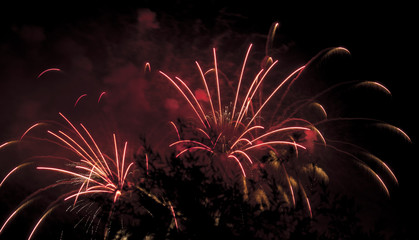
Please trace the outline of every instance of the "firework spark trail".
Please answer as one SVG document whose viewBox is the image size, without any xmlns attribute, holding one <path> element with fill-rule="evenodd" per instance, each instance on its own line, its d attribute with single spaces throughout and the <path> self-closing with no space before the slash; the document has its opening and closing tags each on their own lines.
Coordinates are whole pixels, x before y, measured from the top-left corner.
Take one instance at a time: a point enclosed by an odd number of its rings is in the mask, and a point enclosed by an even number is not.
<svg viewBox="0 0 419 240">
<path fill-rule="evenodd" d="M 82 94 L 82 95 L 78 97 L 74 104 L 74 107 L 76 107 L 76 106 L 81 99 L 88 96 L 86 95 L 88 94 Z"/>
<path fill-rule="evenodd" d="M 149 161 L 148 154 L 145 154 L 146 166 L 146 174 L 148 177 L 149 173 Z"/>
<path fill-rule="evenodd" d="M 20 141 L 14 140 L 10 141 L 4 143 L 0 145 L 0 149 L 5 148 L 5 147 L 14 143 L 18 143 Z"/>
<path fill-rule="evenodd" d="M 36 123 L 34 124 L 25 131 L 20 138 L 20 141 L 23 139 L 26 134 L 36 127 L 43 125 L 43 123 Z"/>
<path fill-rule="evenodd" d="M 31 203 L 34 199 L 32 199 L 23 203 L 14 211 L 9 216 L 3 224 L 1 228 L 0 229 L 0 234 L 1 234 L 8 223 L 14 216 L 24 208 Z"/>
<path fill-rule="evenodd" d="M 176 229 L 179 230 L 178 222 L 177 220 L 175 211 L 171 203 L 169 201 L 169 204 L 168 204 L 170 208 L 170 210 L 172 214 L 174 221 Z"/>
<path fill-rule="evenodd" d="M 253 45 L 251 43 L 246 53 L 243 64 L 240 74 L 240 75 L 237 87 L 235 98 L 232 112 L 232 116 L 236 115 L 235 114 L 235 111 L 239 94 L 242 81 L 245 68 L 250 52 Z"/>
<path fill-rule="evenodd" d="M 1 235 L 6 226 L 10 222 L 12 218 L 24 208 L 28 205 L 35 201 L 38 198 L 39 194 L 45 191 L 56 187 L 59 186 L 67 184 L 71 184 L 73 182 L 67 181 L 62 181 L 57 183 L 49 185 L 49 186 L 39 189 L 24 199 L 18 206 L 9 216 L 5 221 L 2 226 L 0 230 L 0 235 Z M 47 211 L 44 215 L 39 218 L 37 223 L 32 230 L 30 235 L 28 239 L 30 239 L 33 234 L 38 227 L 38 226 L 43 220 L 50 212 L 51 211 Z M 59 200 L 63 198 L 63 194 L 57 198 L 57 200 L 50 204 L 50 210 L 55 208 L 58 206 L 57 203 Z"/>
<path fill-rule="evenodd" d="M 30 162 L 26 163 L 21 164 L 10 171 L 3 179 L 0 183 L 0 189 L 1 187 L 8 178 L 9 177 L 15 172 L 20 169 L 28 165 L 33 164 Z"/>
<path fill-rule="evenodd" d="M 36 231 L 39 226 L 42 222 L 56 207 L 57 206 L 55 206 L 51 208 L 43 214 L 41 218 L 39 219 L 35 226 L 32 230 L 30 236 L 29 234 L 28 240 L 30 240 Z"/>
<path fill-rule="evenodd" d="M 352 153 L 340 149 L 332 145 L 328 144 L 327 147 L 332 149 L 335 150 L 335 151 L 348 156 L 352 159 L 356 161 L 357 165 L 371 174 L 374 178 L 380 185 L 385 192 L 387 196 L 390 196 L 390 193 L 387 186 L 379 175 L 373 170 L 363 161 Z M 384 164 L 390 172 L 391 175 L 394 176 L 394 173 Z M 396 181 L 397 183 L 397 178 Z"/>
<path fill-rule="evenodd" d="M 379 89 L 383 91 L 387 94 L 391 96 L 392 95 L 389 89 L 387 88 L 382 84 L 377 82 L 371 81 L 366 81 L 362 82 L 356 85 L 359 86 L 366 86 L 375 88 Z"/>
<path fill-rule="evenodd" d="M 51 68 L 47 69 L 40 73 L 37 77 L 37 79 L 38 79 L 46 73 L 52 71 L 56 71 L 61 72 L 61 69 L 57 68 Z"/>
<path fill-rule="evenodd" d="M 99 96 L 97 103 L 99 103 L 102 98 L 105 94 L 108 94 L 106 93 L 108 92 L 105 91 L 101 92 L 101 94 Z"/>
</svg>

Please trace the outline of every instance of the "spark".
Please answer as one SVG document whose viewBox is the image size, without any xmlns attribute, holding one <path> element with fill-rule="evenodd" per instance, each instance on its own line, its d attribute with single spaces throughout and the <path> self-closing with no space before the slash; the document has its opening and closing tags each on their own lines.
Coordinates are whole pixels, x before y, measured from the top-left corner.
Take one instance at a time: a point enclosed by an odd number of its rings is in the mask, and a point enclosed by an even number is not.
<svg viewBox="0 0 419 240">
<path fill-rule="evenodd" d="M 106 94 L 108 93 L 104 91 L 102 92 L 101 93 L 98 99 L 97 103 L 99 103 L 102 97 Z"/>
<path fill-rule="evenodd" d="M 144 72 L 148 71 L 151 72 L 151 66 L 149 62 L 146 62 L 144 66 Z"/>
<path fill-rule="evenodd" d="M 181 139 L 178 128 L 177 127 L 175 123 L 171 121 L 170 122 L 170 123 L 174 128 L 176 132 L 178 139 L 179 141 Z"/>
<path fill-rule="evenodd" d="M 276 22 L 272 24 L 270 29 L 269 32 L 266 44 L 266 48 L 265 50 L 266 56 L 267 56 L 271 55 L 269 54 L 270 50 L 273 46 L 274 41 L 276 33 L 280 25 L 280 23 L 278 22 Z"/>
<path fill-rule="evenodd" d="M 393 172 L 387 164 L 377 157 L 370 153 L 366 153 L 367 156 L 380 164 L 387 172 L 393 179 L 396 184 L 398 184 L 398 180 L 394 173 Z"/>
<path fill-rule="evenodd" d="M 332 149 L 338 152 L 348 156 L 356 161 L 357 165 L 362 168 L 364 169 L 371 174 L 374 178 L 374 179 L 378 181 L 383 189 L 385 191 L 387 196 L 390 196 L 390 193 L 386 185 L 380 176 L 365 163 L 359 158 L 353 154 L 347 151 L 342 150 L 336 147 L 329 144 L 327 147 Z"/>
<path fill-rule="evenodd" d="M 240 161 L 237 157 L 233 155 L 229 155 L 228 158 L 231 158 L 235 160 L 239 166 L 241 170 L 244 177 L 246 178 L 246 174 L 244 170 L 243 166 Z"/>
<path fill-rule="evenodd" d="M 87 96 L 87 94 L 82 94 L 82 95 L 78 97 L 78 98 L 75 102 L 74 107 L 76 107 L 76 106 L 81 99 Z"/>
<path fill-rule="evenodd" d="M 32 229 L 31 233 L 28 238 L 28 240 L 30 240 L 39 226 L 42 222 L 56 207 L 57 206 L 55 206 L 51 208 L 44 214 L 43 215 L 38 221 L 34 228 Z"/>
<path fill-rule="evenodd" d="M 46 73 L 52 71 L 56 71 L 61 72 L 61 69 L 57 68 L 51 68 L 47 69 L 41 72 L 37 77 L 37 79 L 38 79 Z"/>
<path fill-rule="evenodd" d="M 366 81 L 362 82 L 356 85 L 359 86 L 368 86 L 377 88 L 383 91 L 389 95 L 391 96 L 392 95 L 389 89 L 387 88 L 382 84 L 378 82 L 372 81 Z"/>
<path fill-rule="evenodd" d="M 3 179 L 0 183 L 0 189 L 1 187 L 10 175 L 11 175 L 18 170 L 26 166 L 31 164 L 30 161 L 29 163 L 25 163 L 21 164 L 18 166 L 12 169 Z"/>
<path fill-rule="evenodd" d="M 382 127 L 390 130 L 397 133 L 403 137 L 407 142 L 412 143 L 411 138 L 401 129 L 397 127 L 387 123 L 377 123 L 376 125 L 380 127 Z"/>
<path fill-rule="evenodd" d="M 11 140 L 13 141 L 9 141 L 4 143 L 0 145 L 0 149 L 7 147 L 6 146 L 19 142 L 16 140 Z"/>
<path fill-rule="evenodd" d="M 303 149 L 306 149 L 306 147 L 300 144 L 294 143 L 296 142 L 282 141 L 268 141 L 270 142 L 265 142 L 261 143 L 245 148 L 245 150 L 248 150 L 256 148 L 263 146 L 281 145 L 291 145 L 297 147 L 299 147 Z"/>
<path fill-rule="evenodd" d="M 306 203 L 309 211 L 310 217 L 311 219 L 313 216 L 311 206 L 309 198 L 306 196 L 305 197 Z"/>
<path fill-rule="evenodd" d="M 371 169 L 367 167 L 365 167 L 366 170 L 372 174 L 375 178 L 376 179 L 377 179 L 380 184 L 385 192 L 387 196 L 390 196 L 390 193 L 386 185 L 380 176 Z"/>
<path fill-rule="evenodd" d="M 34 124 L 25 131 L 22 135 L 20 139 L 21 140 L 23 139 L 26 134 L 34 128 L 40 126 L 44 124 L 42 123 L 36 123 Z"/>
<path fill-rule="evenodd" d="M 145 154 L 146 164 L 146 174 L 148 177 L 149 173 L 149 161 L 148 154 Z"/>
<path fill-rule="evenodd" d="M 174 219 L 175 225 L 177 230 L 179 230 L 178 222 L 177 221 L 176 214 L 173 207 L 169 201 L 169 203 L 170 209 L 173 217 Z"/>
<path fill-rule="evenodd" d="M 23 203 L 14 211 L 9 216 L 3 224 L 1 228 L 0 229 L 0 234 L 1 234 L 8 223 L 16 214 L 28 205 L 33 201 L 34 201 L 34 199 L 30 199 L 32 200 L 29 200 Z"/>
<path fill-rule="evenodd" d="M 218 97 L 219 110 L 220 118 L 221 121 L 221 111 L 222 113 L 221 106 L 221 101 L 220 86 L 219 82 L 218 67 L 216 54 L 216 50 L 217 49 L 213 48 L 214 62 L 215 72 L 216 78 L 216 82 Z"/>
<path fill-rule="evenodd" d="M 294 207 L 296 204 L 295 196 L 293 188 L 291 181 L 291 179 L 286 170 L 285 165 L 282 165 L 283 170 L 285 174 L 285 175 L 289 188 L 293 202 Z"/>
<path fill-rule="evenodd" d="M 327 113 L 324 107 L 320 103 L 314 102 L 312 105 L 315 107 L 319 108 L 323 115 L 326 120 L 327 118 Z"/>
<path fill-rule="evenodd" d="M 241 84 L 242 81 L 245 68 L 250 52 L 253 45 L 251 43 L 246 53 L 245 57 L 241 71 L 238 83 L 236 94 L 235 98 L 232 112 L 232 116 L 236 115 L 235 114 L 235 111 L 239 94 L 240 90 Z"/>
</svg>

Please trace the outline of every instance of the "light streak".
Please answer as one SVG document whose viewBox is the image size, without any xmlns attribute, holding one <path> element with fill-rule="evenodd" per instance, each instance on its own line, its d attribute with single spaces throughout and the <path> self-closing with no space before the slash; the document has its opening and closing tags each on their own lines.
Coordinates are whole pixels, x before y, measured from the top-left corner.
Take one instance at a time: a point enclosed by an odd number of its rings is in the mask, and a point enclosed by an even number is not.
<svg viewBox="0 0 419 240">
<path fill-rule="evenodd" d="M 13 141 L 9 141 L 4 143 L 0 145 L 0 149 L 5 148 L 5 147 L 14 143 L 18 143 L 18 141 L 16 140 L 11 140 Z"/>
<path fill-rule="evenodd" d="M 217 119 L 215 113 L 215 111 L 211 96 L 208 86 L 205 76 L 205 75 L 202 70 L 202 69 L 197 61 L 195 62 L 200 73 L 202 79 L 205 86 L 206 91 L 207 93 L 211 108 L 212 112 L 212 116 L 214 116 L 214 120 L 217 125 Z"/>
<path fill-rule="evenodd" d="M 106 94 L 108 93 L 104 91 L 102 92 L 101 93 L 98 99 L 97 103 L 99 103 L 102 98 L 105 94 Z"/>
<path fill-rule="evenodd" d="M 38 126 L 43 125 L 43 123 L 36 123 L 34 124 L 25 131 L 22 135 L 20 139 L 21 141 L 23 139 L 26 134 L 34 128 Z"/>
<path fill-rule="evenodd" d="M 44 214 L 43 215 L 38 221 L 32 230 L 30 236 L 29 234 L 28 240 L 30 240 L 39 226 L 42 222 L 56 207 L 57 206 L 55 206 L 51 208 Z"/>
<path fill-rule="evenodd" d="M 82 94 L 82 95 L 78 97 L 78 98 L 75 102 L 74 107 L 76 107 L 76 106 L 81 99 L 87 96 L 87 94 Z"/>
<path fill-rule="evenodd" d="M 50 68 L 48 69 L 47 69 L 41 72 L 37 77 L 37 79 L 38 79 L 46 73 L 52 71 L 59 71 L 60 73 L 61 69 L 57 68 Z"/>
<path fill-rule="evenodd" d="M 236 92 L 236 94 L 235 98 L 232 112 L 232 116 L 236 115 L 235 114 L 235 111 L 239 94 L 242 81 L 244 72 L 248 57 L 249 57 L 250 52 L 253 45 L 254 44 L 250 44 L 245 57 L 244 60 L 240 75 Z"/>
<path fill-rule="evenodd" d="M 148 154 L 145 154 L 146 162 L 146 174 L 148 177 L 149 173 L 149 161 Z"/>
<path fill-rule="evenodd" d="M 19 206 L 16 210 L 12 212 L 3 224 L 1 228 L 0 229 L 0 236 L 1 234 L 8 223 L 16 214 L 32 202 L 35 199 L 30 199 L 32 200 L 29 200 L 25 202 L 20 205 Z"/>
<path fill-rule="evenodd" d="M 229 155 L 228 158 L 233 158 L 237 163 L 241 170 L 244 177 L 246 178 L 246 174 L 244 169 L 240 161 L 237 157 L 233 155 Z"/>
<path fill-rule="evenodd" d="M 176 214 L 172 205 L 169 203 L 170 209 L 172 213 L 173 218 L 174 218 L 175 225 L 177 230 L 179 230 L 178 222 L 177 221 Z"/>
<path fill-rule="evenodd" d="M 213 48 L 214 62 L 215 71 L 216 79 L 216 83 L 218 96 L 219 112 L 220 122 L 221 120 L 221 116 L 222 112 L 221 107 L 221 100 L 220 87 L 218 71 L 218 67 L 216 54 L 216 50 L 217 49 Z"/>
<path fill-rule="evenodd" d="M 33 164 L 29 162 L 27 163 L 20 164 L 19 166 L 18 166 L 12 169 L 3 179 L 0 183 L 0 189 L 1 187 L 10 175 L 11 175 L 18 170 L 30 164 Z"/>
<path fill-rule="evenodd" d="M 383 91 L 387 94 L 391 96 L 392 95 L 389 89 L 387 88 L 382 84 L 378 82 L 372 81 L 366 81 L 362 82 L 356 85 L 359 86 L 368 86 L 377 88 Z"/>
</svg>

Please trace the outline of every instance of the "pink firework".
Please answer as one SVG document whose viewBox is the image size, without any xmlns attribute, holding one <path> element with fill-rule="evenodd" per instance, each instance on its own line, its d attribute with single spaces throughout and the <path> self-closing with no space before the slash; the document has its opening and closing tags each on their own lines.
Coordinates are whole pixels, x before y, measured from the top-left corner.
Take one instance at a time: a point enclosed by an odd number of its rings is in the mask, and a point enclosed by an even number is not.
<svg viewBox="0 0 419 240">
<path fill-rule="evenodd" d="M 80 125 L 84 131 L 85 137 L 61 112 L 60 114 L 72 128 L 83 144 L 80 144 L 67 134 L 62 131 L 55 133 L 48 130 L 48 132 L 81 158 L 72 171 L 58 168 L 42 167 L 37 167 L 37 169 L 55 171 L 82 179 L 83 181 L 77 193 L 71 195 L 65 198 L 65 200 L 74 198 L 75 203 L 80 195 L 95 193 L 108 193 L 113 195 L 113 202 L 116 202 L 118 198 L 122 193 L 127 175 L 134 162 L 130 162 L 127 166 L 125 162 L 127 146 L 127 142 L 125 142 L 121 157 L 120 155 L 115 133 L 113 134 L 114 150 L 114 159 L 102 153 L 96 142 L 90 133 L 82 123 Z"/>
<path fill-rule="evenodd" d="M 42 222 L 60 203 L 71 201 L 74 208 L 81 198 L 88 198 L 90 196 L 100 195 L 111 200 L 114 206 L 120 197 L 124 194 L 126 187 L 126 180 L 128 175 L 133 168 L 134 162 L 130 161 L 126 161 L 127 142 L 124 143 L 122 150 L 120 145 L 117 141 L 116 135 L 113 133 L 113 145 L 114 153 L 112 157 L 103 152 L 99 147 L 97 143 L 85 126 L 80 123 L 81 131 L 61 113 L 59 113 L 69 126 L 71 131 L 67 132 L 61 130 L 57 131 L 48 130 L 47 133 L 53 138 L 46 140 L 74 153 L 79 160 L 68 160 L 70 164 L 66 164 L 66 167 L 55 167 L 42 165 L 35 168 L 41 172 L 48 171 L 58 173 L 64 176 L 63 180 L 48 186 L 37 191 L 26 198 L 9 216 L 1 226 L 0 235 L 13 217 L 30 203 L 42 192 L 48 189 L 63 185 L 69 185 L 73 188 L 58 197 L 57 200 L 50 204 L 45 213 L 41 216 L 29 235 L 28 240 L 31 239 Z M 30 163 L 25 163 L 13 169 L 6 176 L 0 184 L 4 184 L 5 180 L 12 174 Z M 29 131 L 42 124 L 38 123 L 28 129 L 23 135 L 21 141 Z M 65 159 L 58 156 L 47 156 L 48 158 Z M 109 213 L 109 219 L 112 214 L 113 206 Z"/>
<path fill-rule="evenodd" d="M 170 147 L 177 147 L 177 158 L 188 152 L 201 151 L 209 153 L 214 161 L 218 161 L 227 168 L 227 160 L 233 161 L 245 179 L 253 168 L 259 164 L 253 156 L 259 153 L 265 154 L 269 150 L 276 151 L 281 148 L 292 148 L 296 152 L 307 149 L 302 143 L 296 141 L 292 136 L 297 133 L 301 134 L 310 132 L 323 138 L 318 130 L 309 121 L 302 119 L 286 119 L 281 123 L 269 128 L 261 124 L 262 111 L 275 94 L 291 82 L 299 77 L 305 66 L 299 67 L 288 76 L 262 101 L 258 99 L 261 87 L 269 72 L 278 64 L 276 60 L 265 69 L 261 69 L 252 80 L 246 92 L 242 89 L 245 67 L 253 45 L 250 45 L 246 53 L 232 104 L 222 104 L 222 92 L 220 85 L 219 72 L 215 47 L 213 51 L 214 61 L 214 68 L 204 72 L 198 62 L 195 62 L 205 88 L 206 98 L 201 96 L 200 99 L 207 99 L 209 103 L 208 110 L 204 106 L 204 101 L 197 98 L 184 80 L 178 77 L 173 78 L 163 72 L 159 72 L 172 83 L 186 101 L 193 111 L 199 125 L 195 130 L 203 137 L 199 139 L 183 139 L 179 133 L 179 130 L 175 123 L 171 122 L 177 132 L 178 140 L 172 143 Z M 215 73 L 216 91 L 215 97 L 208 87 L 207 76 L 211 72 Z M 288 180 L 290 191 L 293 192 L 290 179 Z"/>
</svg>

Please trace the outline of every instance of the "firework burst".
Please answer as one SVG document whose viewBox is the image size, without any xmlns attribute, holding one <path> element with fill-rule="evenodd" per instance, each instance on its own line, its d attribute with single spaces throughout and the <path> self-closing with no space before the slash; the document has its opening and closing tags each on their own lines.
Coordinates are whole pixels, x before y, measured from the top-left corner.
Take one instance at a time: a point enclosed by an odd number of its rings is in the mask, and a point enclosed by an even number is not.
<svg viewBox="0 0 419 240">
<path fill-rule="evenodd" d="M 124 143 L 122 150 L 117 141 L 116 135 L 113 133 L 113 143 L 114 155 L 112 156 L 106 154 L 99 148 L 98 144 L 84 125 L 80 123 L 81 131 L 60 112 L 60 115 L 70 127 L 68 132 L 61 130 L 56 131 L 48 130 L 47 134 L 53 138 L 43 139 L 59 146 L 75 154 L 80 160 L 77 161 L 57 156 L 45 156 L 44 158 L 67 160 L 65 167 L 57 167 L 40 165 L 35 168 L 39 171 L 48 171 L 57 173 L 67 177 L 57 182 L 35 192 L 26 198 L 9 216 L 3 224 L 0 230 L 0 235 L 12 218 L 19 212 L 33 201 L 40 193 L 58 186 L 70 185 L 72 187 L 50 204 L 44 214 L 41 216 L 29 235 L 28 240 L 31 239 L 42 222 L 57 206 L 63 203 L 72 201 L 73 208 L 84 208 L 92 203 L 80 199 L 87 199 L 97 196 L 101 196 L 112 201 L 112 206 L 109 212 L 108 222 L 112 215 L 113 208 L 119 199 L 123 196 L 127 189 L 127 177 L 135 163 L 131 161 L 126 161 L 127 142 Z M 24 163 L 15 168 L 8 173 L 1 182 L 1 186 L 10 175 L 31 163 Z M 34 128 L 43 125 L 43 123 L 37 123 L 32 126 L 22 135 L 21 140 Z M 108 231 L 108 226 L 106 226 L 104 231 Z M 94 216 L 98 215 L 96 210 Z M 94 222 L 94 217 L 90 220 Z"/>
<path fill-rule="evenodd" d="M 277 61 L 273 62 L 267 69 L 261 69 L 253 80 L 251 85 L 242 101 L 238 105 L 244 70 L 252 45 L 250 45 L 246 54 L 239 80 L 233 106 L 229 105 L 223 105 L 221 101 L 221 94 L 216 53 L 216 48 L 213 49 L 214 59 L 214 68 L 204 73 L 198 62 L 196 64 L 201 75 L 205 88 L 210 107 L 210 111 L 205 112 L 203 107 L 186 83 L 180 77 L 175 77 L 176 81 L 163 72 L 159 72 L 166 77 L 179 91 L 193 110 L 197 119 L 198 119 L 202 126 L 195 129 L 202 134 L 205 139 L 204 141 L 198 141 L 185 139 L 181 139 L 176 125 L 171 122 L 178 134 L 178 140 L 169 146 L 174 146 L 181 145 L 186 147 L 177 154 L 177 157 L 187 152 L 195 150 L 203 150 L 220 157 L 224 157 L 228 159 L 232 159 L 236 162 L 244 177 L 246 177 L 246 172 L 242 162 L 252 166 L 254 162 L 248 153 L 251 149 L 270 148 L 276 145 L 286 145 L 298 148 L 305 149 L 304 146 L 288 139 L 271 141 L 263 141 L 276 134 L 286 133 L 298 131 L 309 131 L 310 128 L 301 126 L 281 127 L 265 130 L 265 127 L 257 123 L 256 119 L 272 96 L 280 89 L 282 85 L 291 79 L 297 77 L 305 67 L 299 68 L 291 74 L 278 86 L 258 109 L 254 110 L 255 100 L 255 96 L 266 76 L 276 64 Z M 217 91 L 217 103 L 215 104 L 207 85 L 206 74 L 215 71 Z"/>
<path fill-rule="evenodd" d="M 223 105 L 218 66 L 217 62 L 216 49 L 213 49 L 214 67 L 204 72 L 198 62 L 196 62 L 205 90 L 209 105 L 209 110 L 205 110 L 203 103 L 199 101 L 185 82 L 179 77 L 173 78 L 163 72 L 159 72 L 170 81 L 184 98 L 192 109 L 200 126 L 194 130 L 203 137 L 199 139 L 183 139 L 179 133 L 179 130 L 175 123 L 171 123 L 177 133 L 178 139 L 169 146 L 178 148 L 177 158 L 188 152 L 199 150 L 210 154 L 214 162 L 221 164 L 224 171 L 231 166 L 227 164 L 228 159 L 234 162 L 244 178 L 247 178 L 252 169 L 259 164 L 254 157 L 259 153 L 265 154 L 269 149 L 277 155 L 280 149 L 292 149 L 298 155 L 299 151 L 308 148 L 293 136 L 311 133 L 324 139 L 315 126 L 305 119 L 289 118 L 276 125 L 268 127 L 262 124 L 262 111 L 272 98 L 289 83 L 294 81 L 300 76 L 306 65 L 298 68 L 290 74 L 264 99 L 260 98 L 262 84 L 271 70 L 277 65 L 278 61 L 274 61 L 265 69 L 260 69 L 251 82 L 250 86 L 245 92 L 242 85 L 246 64 L 253 45 L 250 45 L 246 53 L 234 97 L 233 101 L 228 104 Z M 215 73 L 216 93 L 214 97 L 208 86 L 207 77 L 210 73 Z M 294 203 L 294 193 L 290 178 L 285 167 L 283 168 Z"/>
<path fill-rule="evenodd" d="M 360 120 L 359 118 L 339 118 L 329 119 L 326 110 L 320 103 L 316 102 L 320 97 L 340 87 L 351 84 L 360 87 L 364 86 L 372 87 L 391 95 L 389 90 L 380 83 L 368 81 L 364 82 L 349 81 L 337 84 L 322 91 L 311 98 L 290 102 L 284 101 L 291 91 L 291 87 L 313 63 L 317 63 L 319 59 L 327 58 L 335 54 L 349 55 L 349 51 L 341 47 L 325 49 L 319 53 L 304 65 L 294 70 L 274 87 L 265 97 L 263 87 L 269 73 L 278 65 L 278 60 L 274 61 L 271 57 L 265 57 L 261 68 L 245 89 L 245 71 L 252 45 L 250 45 L 246 53 L 234 93 L 223 95 L 223 90 L 220 86 L 221 73 L 217 60 L 217 50 L 213 49 L 213 67 L 204 72 L 199 63 L 195 63 L 205 90 L 198 89 L 194 92 L 181 77 L 172 77 L 161 71 L 160 72 L 175 88 L 184 99 L 192 110 L 195 124 L 186 127 L 195 134 L 186 136 L 184 129 L 185 125 L 170 122 L 177 134 L 177 140 L 169 145 L 177 150 L 176 158 L 185 154 L 199 151 L 208 153 L 212 163 L 231 175 L 240 172 L 244 180 L 244 192 L 246 199 L 248 193 L 246 182 L 247 178 L 258 178 L 258 171 L 273 171 L 280 175 L 281 180 L 287 190 L 280 187 L 285 199 L 291 199 L 292 205 L 296 205 L 297 190 L 311 217 L 312 211 L 308 193 L 306 189 L 307 183 L 301 179 L 301 174 L 308 176 L 315 175 L 316 179 L 328 182 L 328 175 L 310 156 L 314 154 L 315 145 L 323 146 L 319 151 L 328 149 L 350 158 L 359 166 L 371 175 L 389 196 L 389 190 L 383 179 L 366 163 L 365 156 L 379 165 L 397 183 L 395 175 L 386 164 L 375 156 L 362 149 L 362 153 L 367 153 L 362 157 L 340 146 L 353 146 L 358 153 L 361 148 L 353 144 L 342 141 L 329 141 L 323 135 L 319 127 L 335 121 Z M 307 108 L 320 113 L 322 119 L 313 121 L 308 118 L 300 117 Z M 255 198 L 260 204 L 267 202 L 265 192 L 258 189 L 255 192 Z M 386 123 L 385 125 L 404 136 L 407 136 L 402 130 Z M 277 24 L 274 24 L 269 37 L 267 47 L 273 38 Z M 209 76 L 215 83 L 214 89 L 209 88 Z M 266 107 L 273 101 L 275 105 L 274 109 Z M 360 119 L 365 121 L 380 122 L 372 119 Z"/>
</svg>

